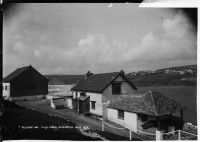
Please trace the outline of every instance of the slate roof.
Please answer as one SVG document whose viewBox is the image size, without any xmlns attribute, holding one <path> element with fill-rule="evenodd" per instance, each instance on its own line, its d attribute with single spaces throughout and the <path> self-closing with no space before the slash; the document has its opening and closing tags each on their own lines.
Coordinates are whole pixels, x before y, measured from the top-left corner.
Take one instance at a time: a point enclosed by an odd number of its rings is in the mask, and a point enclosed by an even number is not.
<svg viewBox="0 0 200 142">
<path fill-rule="evenodd" d="M 173 100 L 163 95 L 158 92 L 153 92 L 149 91 L 149 92 L 143 95 L 138 96 L 130 95 L 122 95 L 118 97 L 113 99 L 108 106 L 108 108 L 118 109 L 130 112 L 137 113 L 145 114 L 155 116 L 160 116 L 172 113 L 174 113 L 182 109 L 182 107 L 180 104 Z"/>
<path fill-rule="evenodd" d="M 71 90 L 75 91 L 79 91 L 94 92 L 103 92 L 104 89 L 111 83 L 112 83 L 112 81 L 120 75 L 121 75 L 121 77 L 125 80 L 135 89 L 137 89 L 126 77 L 119 72 L 114 72 L 110 73 L 96 74 L 91 75 L 86 79 L 81 80 L 78 84 L 74 86 Z"/>
<path fill-rule="evenodd" d="M 3 82 L 10 82 L 11 81 L 18 76 L 24 72 L 31 68 L 33 69 L 39 74 L 47 80 L 47 78 L 42 75 L 30 65 L 31 66 L 27 66 L 19 68 L 18 68 L 14 71 L 8 75 L 3 79 Z"/>
</svg>

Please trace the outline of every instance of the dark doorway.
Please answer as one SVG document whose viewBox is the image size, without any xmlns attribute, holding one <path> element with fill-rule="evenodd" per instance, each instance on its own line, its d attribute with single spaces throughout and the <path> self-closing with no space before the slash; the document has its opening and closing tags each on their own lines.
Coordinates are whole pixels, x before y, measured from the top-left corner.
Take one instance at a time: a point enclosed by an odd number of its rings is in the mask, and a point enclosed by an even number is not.
<svg viewBox="0 0 200 142">
<path fill-rule="evenodd" d="M 78 99 L 78 113 L 81 114 L 85 114 L 89 113 L 90 109 L 90 96 L 89 96 L 85 95 L 87 96 L 80 96 Z"/>
</svg>

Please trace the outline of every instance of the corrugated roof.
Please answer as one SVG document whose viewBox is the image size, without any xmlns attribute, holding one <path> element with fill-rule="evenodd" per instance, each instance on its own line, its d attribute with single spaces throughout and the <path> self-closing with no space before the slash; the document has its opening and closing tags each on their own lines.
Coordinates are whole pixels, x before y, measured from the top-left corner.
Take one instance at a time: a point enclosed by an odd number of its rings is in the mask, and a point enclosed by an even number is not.
<svg viewBox="0 0 200 142">
<path fill-rule="evenodd" d="M 29 69 L 33 69 L 44 78 L 48 81 L 48 79 L 42 75 L 30 65 L 31 66 L 27 66 L 19 68 L 18 68 L 14 71 L 8 75 L 3 79 L 3 82 L 10 82 L 11 81 L 18 76 Z"/>
<path fill-rule="evenodd" d="M 71 89 L 71 90 L 76 91 L 80 91 L 97 92 L 102 92 L 115 78 L 119 75 L 120 75 L 135 89 L 137 89 L 126 77 L 120 74 L 120 72 L 114 72 L 110 73 L 96 74 L 91 75 L 86 79 L 81 80 L 78 84 Z"/>
<path fill-rule="evenodd" d="M 130 112 L 138 113 L 156 116 L 160 116 L 172 113 L 174 113 L 179 110 L 182 109 L 181 105 L 175 101 L 163 95 L 158 92 L 153 92 L 149 91 L 149 92 L 145 94 L 140 96 L 128 95 L 122 95 L 112 100 L 108 106 L 109 108 L 118 109 Z"/>
</svg>

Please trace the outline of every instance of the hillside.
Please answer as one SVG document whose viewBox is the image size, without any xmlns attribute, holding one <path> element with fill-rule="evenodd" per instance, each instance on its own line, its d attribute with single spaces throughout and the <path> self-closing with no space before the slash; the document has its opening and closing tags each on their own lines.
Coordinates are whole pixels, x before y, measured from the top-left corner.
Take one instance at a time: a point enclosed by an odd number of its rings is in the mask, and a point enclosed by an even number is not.
<svg viewBox="0 0 200 142">
<path fill-rule="evenodd" d="M 171 67 L 170 68 L 158 69 L 159 70 L 148 72 L 150 71 L 141 71 L 139 72 L 126 74 L 127 77 L 137 86 L 196 86 L 197 82 L 197 65 L 188 65 L 190 66 Z M 71 84 L 75 84 L 81 80 L 84 79 L 85 75 L 46 75 L 46 76 L 49 80 L 49 84 L 52 85 L 58 85 L 67 84 L 65 85 Z"/>
<path fill-rule="evenodd" d="M 197 69 L 197 65 L 186 65 L 188 66 L 184 66 L 172 67 L 160 69 L 157 69 L 157 71 L 171 70 L 179 71 L 183 70 L 192 69 L 190 70 L 196 71 Z"/>
<path fill-rule="evenodd" d="M 71 84 L 75 84 L 79 81 L 83 79 L 84 79 L 85 76 L 83 75 L 45 75 L 45 77 L 49 80 L 49 84 L 52 85 L 60 85 L 67 84 L 65 85 Z"/>
<path fill-rule="evenodd" d="M 149 75 L 139 76 L 135 76 L 127 75 L 128 78 L 137 86 L 196 86 L 196 77 L 195 75 L 187 74 L 179 75 L 181 74 L 147 74 Z"/>
</svg>

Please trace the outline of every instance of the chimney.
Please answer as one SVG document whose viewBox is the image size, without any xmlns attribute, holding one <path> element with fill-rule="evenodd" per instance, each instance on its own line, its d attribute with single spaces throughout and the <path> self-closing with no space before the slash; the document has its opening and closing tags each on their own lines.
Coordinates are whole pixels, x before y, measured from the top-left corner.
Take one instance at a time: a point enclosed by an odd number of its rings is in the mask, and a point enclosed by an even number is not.
<svg viewBox="0 0 200 142">
<path fill-rule="evenodd" d="M 124 75 L 125 74 L 123 70 L 123 68 L 120 72 L 121 75 Z"/>
<path fill-rule="evenodd" d="M 92 73 L 89 71 L 88 71 L 85 76 L 85 80 L 86 79 L 91 75 L 94 73 Z"/>
</svg>

